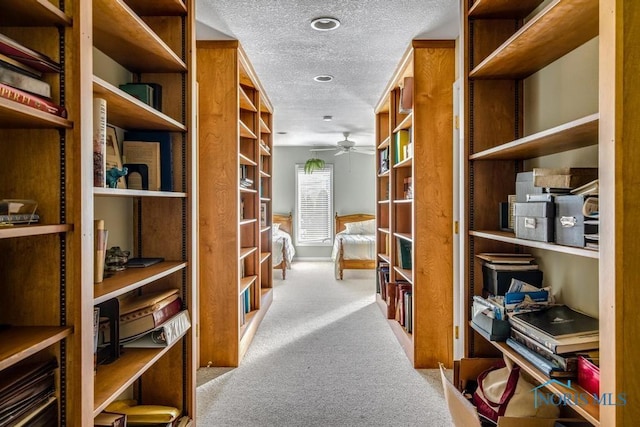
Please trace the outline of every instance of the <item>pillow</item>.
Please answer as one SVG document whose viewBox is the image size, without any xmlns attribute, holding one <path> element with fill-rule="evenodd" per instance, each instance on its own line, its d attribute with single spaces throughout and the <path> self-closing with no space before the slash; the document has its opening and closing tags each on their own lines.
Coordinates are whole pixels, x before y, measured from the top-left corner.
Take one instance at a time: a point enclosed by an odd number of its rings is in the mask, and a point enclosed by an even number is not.
<svg viewBox="0 0 640 427">
<path fill-rule="evenodd" d="M 277 232 L 279 229 L 281 224 L 279 223 L 275 223 L 272 225 L 273 231 L 273 232 Z"/>
<path fill-rule="evenodd" d="M 346 229 L 345 234 L 375 234 L 375 219 L 370 220 L 362 221 L 347 223 L 345 225 Z"/>
</svg>

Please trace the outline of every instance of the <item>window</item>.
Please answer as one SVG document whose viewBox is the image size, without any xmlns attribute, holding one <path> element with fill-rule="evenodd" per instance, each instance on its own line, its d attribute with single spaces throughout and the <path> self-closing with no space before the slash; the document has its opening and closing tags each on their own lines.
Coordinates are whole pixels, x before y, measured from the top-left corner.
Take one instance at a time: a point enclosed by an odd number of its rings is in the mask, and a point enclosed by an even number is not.
<svg viewBox="0 0 640 427">
<path fill-rule="evenodd" d="M 333 165 L 326 164 L 324 170 L 317 170 L 309 174 L 305 173 L 303 164 L 296 164 L 296 171 L 296 244 L 303 245 L 331 246 L 333 242 Z"/>
</svg>

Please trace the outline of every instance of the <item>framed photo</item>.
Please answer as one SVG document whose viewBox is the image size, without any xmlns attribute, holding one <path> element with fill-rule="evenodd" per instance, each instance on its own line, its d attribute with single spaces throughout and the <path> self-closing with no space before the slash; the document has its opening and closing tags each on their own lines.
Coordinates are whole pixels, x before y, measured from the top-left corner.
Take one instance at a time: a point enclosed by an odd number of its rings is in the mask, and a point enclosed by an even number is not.
<svg viewBox="0 0 640 427">
<path fill-rule="evenodd" d="M 106 167 L 105 174 L 114 167 L 121 169 L 123 168 L 123 164 L 116 132 L 115 127 L 111 126 L 107 126 L 106 137 Z M 117 188 L 123 189 L 127 188 L 125 179 L 124 177 L 120 177 L 117 184 Z"/>
<path fill-rule="evenodd" d="M 266 202 L 262 202 L 260 208 L 260 223 L 263 227 L 267 226 L 267 204 Z"/>
</svg>

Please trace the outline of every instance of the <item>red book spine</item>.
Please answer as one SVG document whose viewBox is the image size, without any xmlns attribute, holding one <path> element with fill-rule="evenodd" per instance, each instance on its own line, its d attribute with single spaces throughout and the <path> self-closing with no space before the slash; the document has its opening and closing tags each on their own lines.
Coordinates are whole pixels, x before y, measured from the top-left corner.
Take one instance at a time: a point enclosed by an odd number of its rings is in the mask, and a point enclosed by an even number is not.
<svg viewBox="0 0 640 427">
<path fill-rule="evenodd" d="M 67 117 L 67 113 L 66 109 L 40 97 L 28 93 L 4 84 L 0 82 L 0 98 L 4 98 L 29 106 L 45 112 L 50 113 L 65 118 Z"/>
<path fill-rule="evenodd" d="M 163 323 L 168 320 L 181 311 L 182 305 L 181 299 L 177 298 L 169 304 L 158 310 L 153 313 L 155 327 L 159 326 Z"/>
</svg>

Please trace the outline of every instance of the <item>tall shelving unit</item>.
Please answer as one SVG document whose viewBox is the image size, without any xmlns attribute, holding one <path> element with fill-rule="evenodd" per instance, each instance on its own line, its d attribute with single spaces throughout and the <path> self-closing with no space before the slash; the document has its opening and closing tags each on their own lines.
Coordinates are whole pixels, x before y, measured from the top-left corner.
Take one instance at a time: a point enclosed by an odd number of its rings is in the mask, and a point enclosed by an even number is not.
<svg viewBox="0 0 640 427">
<path fill-rule="evenodd" d="M 199 193 L 200 243 L 200 366 L 238 366 L 273 299 L 272 284 L 271 227 L 272 107 L 246 55 L 237 41 L 197 41 L 197 51 L 199 94 L 199 130 L 200 188 Z"/>
<path fill-rule="evenodd" d="M 394 319 L 388 319 L 391 327 L 415 368 L 436 368 L 440 362 L 450 366 L 453 362 L 453 252 L 452 240 L 453 230 L 452 214 L 453 210 L 452 187 L 453 162 L 451 147 L 453 135 L 453 84 L 455 72 L 454 42 L 446 40 L 414 40 L 404 56 L 376 108 L 377 150 L 377 240 L 378 262 L 390 263 L 390 282 L 406 281 L 412 287 L 412 300 L 411 315 L 413 327 L 410 332 Z M 401 89 L 405 77 L 413 77 L 412 110 L 406 114 L 399 111 Z M 403 130 L 408 130 L 413 146 L 412 155 L 397 157 L 396 134 Z M 400 268 L 398 246 L 400 241 L 408 242 L 412 249 L 412 269 Z M 381 153 L 388 149 L 389 171 L 380 170 Z M 413 198 L 404 197 L 405 178 L 412 178 Z M 383 314 L 387 316 L 387 303 L 378 293 L 377 300 Z"/>
<path fill-rule="evenodd" d="M 61 65 L 61 73 L 45 73 L 43 79 L 51 85 L 52 101 L 68 109 L 68 116 L 64 118 L 26 106 L 16 101 L 0 98 L 0 165 L 4 172 L 0 180 L 0 199 L 32 199 L 38 202 L 37 212 L 41 218 L 39 224 L 23 226 L 0 226 L 0 275 L 4 305 L 0 313 L 0 323 L 10 327 L 0 329 L 0 377 L 6 378 L 6 370 L 31 360 L 44 360 L 55 357 L 59 367 L 56 371 L 55 393 L 59 424 L 67 423 L 78 405 L 69 398 L 80 392 L 81 382 L 75 378 L 75 360 L 83 358 L 79 336 L 83 321 L 76 313 L 81 307 L 79 273 L 80 212 L 75 200 L 79 189 L 72 183 L 80 181 L 79 163 L 75 155 L 80 144 L 80 134 L 77 130 L 83 120 L 77 108 L 80 86 L 75 77 L 80 73 L 79 62 L 73 58 L 74 50 L 64 48 L 75 39 L 82 26 L 75 20 L 79 4 L 74 2 L 64 11 L 57 4 L 33 1 L 8 1 L 3 4 L 0 32 L 23 45 L 47 55 Z"/>
<path fill-rule="evenodd" d="M 143 403 L 175 406 L 195 420 L 195 334 L 190 330 L 172 346 L 160 349 L 126 349 L 120 358 L 108 365 L 99 365 L 94 376 L 93 305 L 133 292 L 138 293 L 177 287 L 194 326 L 198 322 L 195 301 L 195 206 L 194 85 L 194 1 L 163 0 L 150 5 L 144 0 L 47 1 L 35 0 L 4 2 L 0 31 L 31 48 L 41 51 L 61 64 L 63 72 L 44 76 L 52 88 L 53 101 L 67 107 L 68 118 L 62 118 L 0 98 L 0 138 L 3 148 L 0 164 L 7 173 L 0 181 L 0 193 L 2 198 L 31 198 L 37 200 L 40 224 L 0 229 L 0 244 L 5 254 L 0 263 L 7 307 L 2 311 L 0 322 L 18 326 L 1 331 L 0 369 L 5 369 L 30 356 L 56 355 L 60 365 L 55 383 L 61 425 L 92 425 L 94 416 L 125 393 Z M 174 192 L 93 188 L 92 112 L 94 96 L 107 99 L 108 123 L 125 130 L 164 130 L 172 133 L 174 144 Z M 168 260 L 151 268 L 118 273 L 94 286 L 94 234 L 95 198 L 117 198 L 131 199 L 131 209 L 117 214 L 133 225 L 136 256 L 160 256 Z M 93 48 L 98 49 L 138 79 L 162 83 L 166 108 L 160 113 L 119 90 L 116 84 L 93 76 Z"/>
<path fill-rule="evenodd" d="M 93 305 L 130 293 L 142 294 L 164 289 L 179 288 L 184 308 L 189 311 L 192 327 L 176 344 L 160 349 L 126 349 L 115 362 L 99 366 L 93 382 L 92 416 L 96 415 L 126 390 L 133 386 L 133 397 L 141 403 L 175 406 L 191 418 L 195 419 L 195 358 L 197 313 L 195 280 L 197 263 L 195 245 L 195 131 L 194 88 L 195 52 L 194 21 L 195 5 L 193 1 L 165 0 L 151 4 L 142 0 L 94 0 L 92 14 L 93 46 L 131 74 L 134 82 L 153 82 L 162 85 L 162 111 L 152 108 L 119 89 L 116 82 L 107 81 L 94 75 L 91 83 L 94 96 L 107 99 L 107 123 L 126 131 L 165 131 L 171 134 L 173 171 L 172 183 L 173 191 L 157 191 L 103 188 L 92 188 L 94 198 L 125 198 L 130 200 L 132 208 L 121 214 L 132 222 L 133 257 L 164 257 L 164 262 L 139 270 L 127 270 L 115 274 L 94 287 Z M 93 205 L 87 203 L 86 208 L 93 212 Z M 95 215 L 98 219 L 103 212 L 96 211 Z"/>
<path fill-rule="evenodd" d="M 638 159 L 631 147 L 638 134 L 632 114 L 639 108 L 637 84 L 631 78 L 638 66 L 638 59 L 628 54 L 638 49 L 637 37 L 632 35 L 638 24 L 637 14 L 630 13 L 631 1 L 566 0 L 518 2 L 505 2 L 497 0 L 462 1 L 464 29 L 465 131 L 466 243 L 466 317 L 468 322 L 472 297 L 483 289 L 481 267 L 474 255 L 480 252 L 536 251 L 542 257 L 569 256 L 568 265 L 596 263 L 598 271 L 589 284 L 583 281 L 563 285 L 595 290 L 590 298 L 599 302 L 600 338 L 600 395 L 610 393 L 615 397 L 624 392 L 629 399 L 640 390 L 635 360 L 640 352 L 634 334 L 638 330 L 629 317 L 640 300 L 636 285 L 632 283 L 633 260 L 638 256 L 638 244 L 631 243 L 638 228 L 630 212 L 639 199 L 637 186 L 624 184 L 635 181 Z M 544 156 L 557 155 L 575 162 L 576 149 L 594 153 L 591 162 L 599 167 L 600 195 L 600 252 L 520 239 L 509 233 L 498 231 L 496 214 L 498 203 L 507 200 L 507 194 L 514 194 L 516 173 L 530 168 Z M 598 112 L 568 120 L 537 132 L 525 134 L 524 127 L 528 112 L 524 107 L 525 79 L 540 72 L 549 65 L 571 53 L 599 35 L 599 85 L 583 89 L 598 92 Z M 639 416 L 637 404 L 608 405 L 590 401 L 569 406 L 581 417 L 596 426 L 628 425 Z M 541 383 L 549 379 L 502 343 L 490 343 L 468 327 L 464 354 L 474 357 L 500 352 L 517 363 L 533 378 Z M 573 383 L 574 391 L 553 384 L 547 389 L 557 394 L 577 395 L 585 390 Z M 568 268 L 565 281 L 570 281 L 573 272 Z"/>
</svg>

